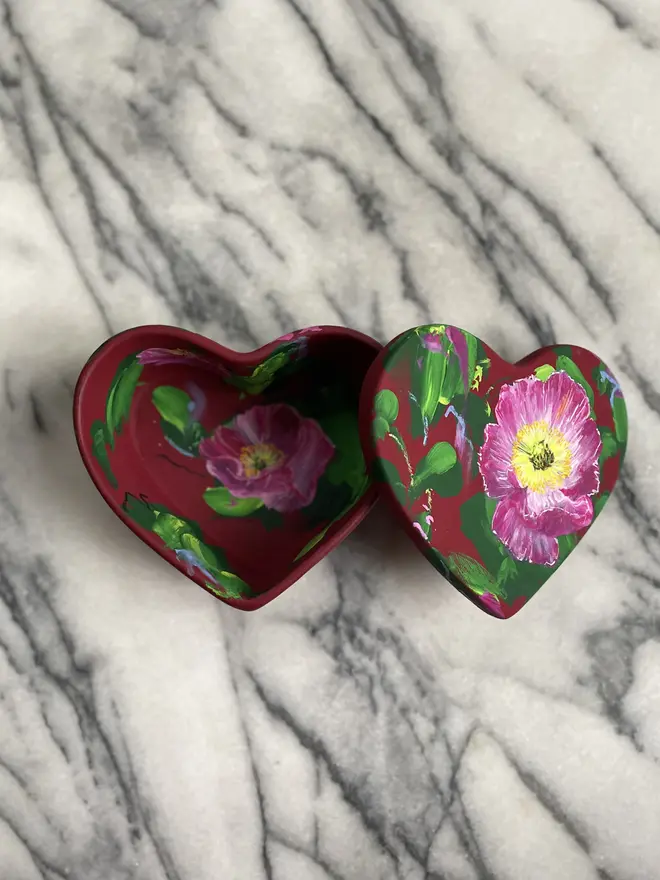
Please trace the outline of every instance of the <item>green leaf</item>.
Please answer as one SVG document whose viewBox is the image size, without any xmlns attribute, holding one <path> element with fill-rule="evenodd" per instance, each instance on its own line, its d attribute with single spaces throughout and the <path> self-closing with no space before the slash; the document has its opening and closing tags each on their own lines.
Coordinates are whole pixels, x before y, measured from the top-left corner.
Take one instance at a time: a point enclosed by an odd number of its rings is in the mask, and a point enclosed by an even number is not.
<svg viewBox="0 0 660 880">
<path fill-rule="evenodd" d="M 108 481 L 113 488 L 118 488 L 118 482 L 111 469 L 106 442 L 106 425 L 101 421 L 96 419 L 91 426 L 92 448 L 92 452 L 99 463 Z"/>
<path fill-rule="evenodd" d="M 475 547 L 487 570 L 494 572 L 500 569 L 503 555 L 507 555 L 507 551 L 491 529 L 492 515 L 486 504 L 494 501 L 493 508 L 497 502 L 493 499 L 489 499 L 482 493 L 477 493 L 462 504 L 460 510 L 460 516 L 461 530 Z"/>
<path fill-rule="evenodd" d="M 305 556 L 324 539 L 325 536 L 330 527 L 330 524 L 315 535 L 302 549 L 295 558 L 294 561 L 298 561 Z"/>
<path fill-rule="evenodd" d="M 335 519 L 352 501 L 354 497 L 353 487 L 345 482 L 336 484 L 330 481 L 327 475 L 323 475 L 319 480 L 315 497 L 311 504 L 302 510 L 309 528 L 317 526 L 324 527 Z"/>
<path fill-rule="evenodd" d="M 443 441 L 434 445 L 419 463 L 411 484 L 412 497 L 417 497 L 426 487 L 426 482 L 429 477 L 444 474 L 457 463 L 456 451 L 450 443 Z"/>
<path fill-rule="evenodd" d="M 557 564 L 553 566 L 537 565 L 525 562 L 516 561 L 516 574 L 506 583 L 506 594 L 507 602 L 511 602 L 515 599 L 522 596 L 528 598 L 535 594 L 546 582 L 551 575 L 557 570 Z M 560 556 L 559 562 L 563 561 Z"/>
<path fill-rule="evenodd" d="M 440 395 L 444 384 L 447 367 L 447 358 L 445 352 L 434 352 L 420 346 L 422 365 L 421 369 L 420 396 L 417 398 L 422 419 L 426 418 L 428 422 L 432 420 L 440 403 Z"/>
<path fill-rule="evenodd" d="M 472 558 L 463 554 L 450 554 L 447 560 L 449 569 L 460 581 L 476 593 L 480 595 L 486 592 L 497 595 L 498 591 L 497 583 L 491 574 L 482 565 Z"/>
<path fill-rule="evenodd" d="M 506 597 L 506 593 L 504 589 L 504 585 L 515 577 L 517 573 L 517 565 L 515 560 L 509 555 L 505 555 L 502 561 L 497 576 L 497 583 L 501 597 Z"/>
<path fill-rule="evenodd" d="M 481 377 L 479 383 L 480 387 L 488 375 L 492 364 L 491 363 L 490 356 L 481 340 L 477 339 L 477 354 L 476 358 L 477 362 L 477 367 L 481 365 Z M 477 377 L 477 372 L 475 367 L 475 380 Z"/>
<path fill-rule="evenodd" d="M 484 506 L 486 513 L 489 526 L 492 524 L 493 517 L 498 503 L 497 499 L 484 495 Z"/>
<path fill-rule="evenodd" d="M 398 501 L 403 505 L 407 504 L 408 500 L 408 492 L 400 477 L 396 466 L 388 460 L 383 458 L 377 458 L 375 462 L 375 471 L 381 482 L 384 482 L 390 485 Z"/>
<path fill-rule="evenodd" d="M 425 426 L 433 424 L 442 414 L 444 407 L 439 404 L 440 393 L 447 365 L 445 352 L 431 352 L 423 345 L 419 337 L 427 332 L 444 333 L 444 327 L 422 327 L 415 331 L 412 335 L 417 338 L 417 345 L 410 344 L 412 359 L 410 377 L 411 386 L 410 409 L 410 433 L 414 439 L 423 435 Z"/>
<path fill-rule="evenodd" d="M 196 535 L 191 532 L 186 532 L 181 535 L 181 541 L 183 548 L 190 551 L 195 554 L 208 570 L 216 576 L 219 571 L 225 569 L 227 565 L 227 560 L 224 552 L 220 547 L 211 546 L 204 542 Z"/>
<path fill-rule="evenodd" d="M 498 579 L 504 561 L 511 559 L 506 565 L 504 570 L 507 574 L 506 587 L 506 598 L 509 603 L 520 596 L 529 598 L 542 586 L 558 566 L 537 565 L 513 559 L 507 549 L 499 540 L 492 530 L 492 514 L 487 508 L 487 504 L 491 506 L 497 503 L 495 499 L 489 499 L 483 494 L 479 493 L 466 501 L 461 507 L 460 515 L 462 531 L 475 547 L 487 571 L 498 573 Z M 503 595 L 504 581 L 500 585 L 500 594 Z"/>
<path fill-rule="evenodd" d="M 615 396 L 613 404 L 613 414 L 616 438 L 619 444 L 625 447 L 627 441 L 628 429 L 628 419 L 626 406 L 622 396 Z"/>
<path fill-rule="evenodd" d="M 203 498 L 206 504 L 210 507 L 217 513 L 223 516 L 232 517 L 243 517 L 251 515 L 263 505 L 263 501 L 258 498 L 235 498 L 224 486 L 217 486 L 206 490 L 203 494 Z"/>
<path fill-rule="evenodd" d="M 566 372 L 572 379 L 583 387 L 587 395 L 592 412 L 594 408 L 594 393 L 591 384 L 588 382 L 579 368 L 571 358 L 561 354 L 557 359 L 557 370 Z"/>
<path fill-rule="evenodd" d="M 187 533 L 191 533 L 191 526 L 187 521 L 169 513 L 158 513 L 155 521 L 152 527 L 152 531 L 160 537 L 169 549 L 175 550 L 180 549 L 186 549 L 182 541 L 183 536 Z"/>
<path fill-rule="evenodd" d="M 268 531 L 274 531 L 282 528 L 283 524 L 283 515 L 279 512 L 266 507 L 265 505 L 255 510 L 253 514 L 253 517 L 260 522 L 263 527 Z"/>
<path fill-rule="evenodd" d="M 417 349 L 420 342 L 415 329 L 412 329 L 403 333 L 392 342 L 388 344 L 388 351 L 386 361 L 387 372 L 390 373 L 399 365 L 404 354 L 410 362 L 410 367 L 414 363 L 417 357 Z"/>
<path fill-rule="evenodd" d="M 593 503 L 594 509 L 594 519 L 601 513 L 610 496 L 610 492 L 603 492 L 596 497 Z"/>
<path fill-rule="evenodd" d="M 462 374 L 460 360 L 454 349 L 451 353 L 446 356 L 447 364 L 439 395 L 439 403 L 445 406 L 449 405 L 456 394 L 464 392 L 463 376 Z"/>
<path fill-rule="evenodd" d="M 165 437 L 171 445 L 184 454 L 192 457 L 199 455 L 199 444 L 204 437 L 208 436 L 208 433 L 199 422 L 192 422 L 187 425 L 186 429 L 182 432 L 175 426 L 161 419 L 161 428 Z"/>
<path fill-rule="evenodd" d="M 578 542 L 577 536 L 574 534 L 560 536 L 558 539 L 559 549 L 559 560 L 560 562 L 566 559 L 575 548 Z"/>
<path fill-rule="evenodd" d="M 381 416 L 376 416 L 373 422 L 373 434 L 376 440 L 383 440 L 388 433 L 390 427 L 388 422 Z"/>
<path fill-rule="evenodd" d="M 110 448 L 114 448 L 114 438 L 116 434 L 120 434 L 124 422 L 129 416 L 132 399 L 142 371 L 142 366 L 137 360 L 137 355 L 132 355 L 122 361 L 110 386 L 106 402 L 106 424 L 107 438 Z"/>
<path fill-rule="evenodd" d="M 146 530 L 151 531 L 158 515 L 151 505 L 139 498 L 127 493 L 122 504 L 122 508 L 131 519 Z"/>
<path fill-rule="evenodd" d="M 152 396 L 152 400 L 162 419 L 183 434 L 187 428 L 190 418 L 192 401 L 189 395 L 180 389 L 172 386 L 161 386 L 154 389 Z"/>
<path fill-rule="evenodd" d="M 226 559 L 222 549 L 210 546 L 202 540 L 200 526 L 196 523 L 173 514 L 161 505 L 152 505 L 141 498 L 126 494 L 122 507 L 134 522 L 157 535 L 170 550 L 177 551 L 187 551 L 193 555 L 202 567 L 215 577 L 226 565 Z"/>
<path fill-rule="evenodd" d="M 612 407 L 616 438 L 619 445 L 623 447 L 624 453 L 627 441 L 628 429 L 628 422 L 627 411 L 620 387 L 605 365 L 602 363 L 594 369 L 593 374 L 594 381 L 598 389 L 601 394 L 609 394 L 612 398 Z"/>
<path fill-rule="evenodd" d="M 383 389 L 376 394 L 374 405 L 375 413 L 382 418 L 389 425 L 393 424 L 398 417 L 399 409 L 399 402 L 395 393 L 388 389 Z"/>
<path fill-rule="evenodd" d="M 592 376 L 594 383 L 599 393 L 603 395 L 607 393 L 609 388 L 610 384 L 603 374 L 607 371 L 605 365 L 601 363 L 593 369 Z"/>
<path fill-rule="evenodd" d="M 615 434 L 608 427 L 599 426 L 598 428 L 601 438 L 602 444 L 602 448 L 599 460 L 599 466 L 602 468 L 604 462 L 608 459 L 618 454 L 619 450 L 619 446 Z"/>
<path fill-rule="evenodd" d="M 252 588 L 238 576 L 228 571 L 221 571 L 217 573 L 217 584 L 205 583 L 206 587 L 217 596 L 221 598 L 229 598 L 238 599 L 251 597 L 253 594 Z"/>
<path fill-rule="evenodd" d="M 439 475 L 432 475 L 428 477 L 425 482 L 425 488 L 433 491 L 440 497 L 444 498 L 457 496 L 463 490 L 463 472 L 460 462 L 457 461 L 453 467 L 443 474 Z"/>
<path fill-rule="evenodd" d="M 545 364 L 535 369 L 535 374 L 537 378 L 544 382 L 555 372 L 555 368 L 548 364 Z"/>
<path fill-rule="evenodd" d="M 493 416 L 488 414 L 485 399 L 479 397 L 475 394 L 469 394 L 466 401 L 464 414 L 467 430 L 475 449 L 480 449 L 483 445 L 486 425 L 494 421 Z"/>
<path fill-rule="evenodd" d="M 466 395 L 470 392 L 475 375 L 478 349 L 478 341 L 474 335 L 465 331 L 463 334 L 467 342 L 468 354 L 468 384 L 465 390 Z"/>
<path fill-rule="evenodd" d="M 335 447 L 335 454 L 326 469 L 325 474 L 328 480 L 335 485 L 346 483 L 355 491 L 363 485 L 367 470 L 359 434 L 357 411 L 344 410 L 321 417 L 317 421 Z"/>
<path fill-rule="evenodd" d="M 255 367 L 249 376 L 232 375 L 227 380 L 230 384 L 252 395 L 260 394 L 270 386 L 276 377 L 278 372 L 289 363 L 298 346 L 287 345 L 277 349 L 264 361 Z"/>
<path fill-rule="evenodd" d="M 349 512 L 368 486 L 370 481 L 368 475 L 365 474 L 362 486 L 357 487 L 354 491 L 353 495 L 347 505 L 335 516 L 333 520 L 308 542 L 295 558 L 295 562 L 303 557 L 319 543 L 323 540 L 329 529 L 343 518 Z"/>
</svg>

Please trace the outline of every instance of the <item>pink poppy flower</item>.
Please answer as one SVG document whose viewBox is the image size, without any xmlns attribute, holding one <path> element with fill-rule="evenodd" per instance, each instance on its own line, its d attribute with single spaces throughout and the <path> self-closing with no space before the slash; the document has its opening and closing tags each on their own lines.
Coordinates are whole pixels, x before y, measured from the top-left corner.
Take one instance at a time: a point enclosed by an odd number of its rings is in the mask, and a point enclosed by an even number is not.
<svg viewBox="0 0 660 880">
<path fill-rule="evenodd" d="M 200 455 L 206 459 L 206 468 L 235 498 L 260 498 L 265 506 L 280 512 L 290 512 L 307 506 L 314 500 L 318 481 L 335 452 L 333 444 L 314 420 L 302 417 L 294 408 L 284 403 L 254 407 L 236 417 L 231 425 L 218 427 L 212 436 L 203 440 L 199 446 Z"/>
<path fill-rule="evenodd" d="M 558 559 L 558 537 L 576 532 L 589 526 L 593 518 L 592 496 L 599 491 L 600 481 L 598 458 L 601 450 L 601 439 L 596 425 L 590 414 L 590 404 L 584 389 L 563 371 L 552 373 L 545 382 L 535 376 L 523 379 L 502 387 L 495 411 L 497 423 L 486 425 L 484 443 L 479 455 L 479 466 L 487 496 L 498 500 L 492 523 L 493 532 L 517 560 L 552 566 Z"/>
</svg>

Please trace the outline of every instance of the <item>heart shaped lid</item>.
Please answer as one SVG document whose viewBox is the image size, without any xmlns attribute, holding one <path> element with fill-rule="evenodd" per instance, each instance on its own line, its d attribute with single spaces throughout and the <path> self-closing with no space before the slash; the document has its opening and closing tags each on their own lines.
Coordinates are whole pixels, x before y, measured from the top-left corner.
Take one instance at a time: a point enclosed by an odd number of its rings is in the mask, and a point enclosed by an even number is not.
<svg viewBox="0 0 660 880">
<path fill-rule="evenodd" d="M 627 415 L 621 387 L 608 367 L 592 352 L 572 345 L 542 348 L 515 364 L 508 363 L 472 334 L 448 325 L 430 325 L 407 330 L 385 347 L 370 369 L 363 386 L 360 405 L 361 441 L 374 478 L 410 536 L 432 564 L 458 589 L 484 611 L 498 618 L 510 618 L 532 597 L 568 557 L 603 508 L 618 478 L 627 441 Z"/>
</svg>

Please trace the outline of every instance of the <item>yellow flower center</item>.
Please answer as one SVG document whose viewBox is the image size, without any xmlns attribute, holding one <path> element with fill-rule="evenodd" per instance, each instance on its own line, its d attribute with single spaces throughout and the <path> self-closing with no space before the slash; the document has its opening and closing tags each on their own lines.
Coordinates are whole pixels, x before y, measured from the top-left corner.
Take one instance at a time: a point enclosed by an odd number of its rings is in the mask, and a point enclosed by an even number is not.
<svg viewBox="0 0 660 880">
<path fill-rule="evenodd" d="M 240 460 L 246 477 L 251 478 L 256 477 L 261 471 L 274 466 L 280 463 L 284 457 L 283 452 L 278 449 L 275 445 L 267 443 L 260 443 L 252 445 L 241 447 Z"/>
<path fill-rule="evenodd" d="M 571 472 L 571 451 L 565 436 L 559 429 L 550 427 L 545 421 L 537 421 L 523 426 L 517 433 L 513 446 L 511 462 L 521 487 L 537 493 L 543 493 L 548 490 L 559 488 Z"/>
</svg>

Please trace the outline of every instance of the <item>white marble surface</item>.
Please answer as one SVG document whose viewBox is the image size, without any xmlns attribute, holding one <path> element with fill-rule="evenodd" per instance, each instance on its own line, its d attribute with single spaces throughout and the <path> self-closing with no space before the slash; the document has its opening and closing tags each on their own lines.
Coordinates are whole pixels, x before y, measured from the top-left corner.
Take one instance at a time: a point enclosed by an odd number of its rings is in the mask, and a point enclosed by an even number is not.
<svg viewBox="0 0 660 880">
<path fill-rule="evenodd" d="M 0 54 L 0 880 L 441 880 L 656 880 L 660 875 L 660 361 L 660 4 L 655 0 L 23 0 L 1 0 Z M 475 331 L 511 360 L 552 340 L 591 346 L 619 372 L 628 398 L 631 426 L 629 456 L 617 494 L 578 552 L 520 615 L 505 623 L 486 617 L 440 579 L 379 511 L 323 563 L 264 611 L 248 616 L 224 607 L 156 558 L 104 507 L 77 457 L 70 416 L 73 383 L 88 354 L 111 333 L 142 322 L 178 323 L 245 350 L 292 329 L 318 323 L 346 323 L 382 339 L 432 318 Z"/>
</svg>

